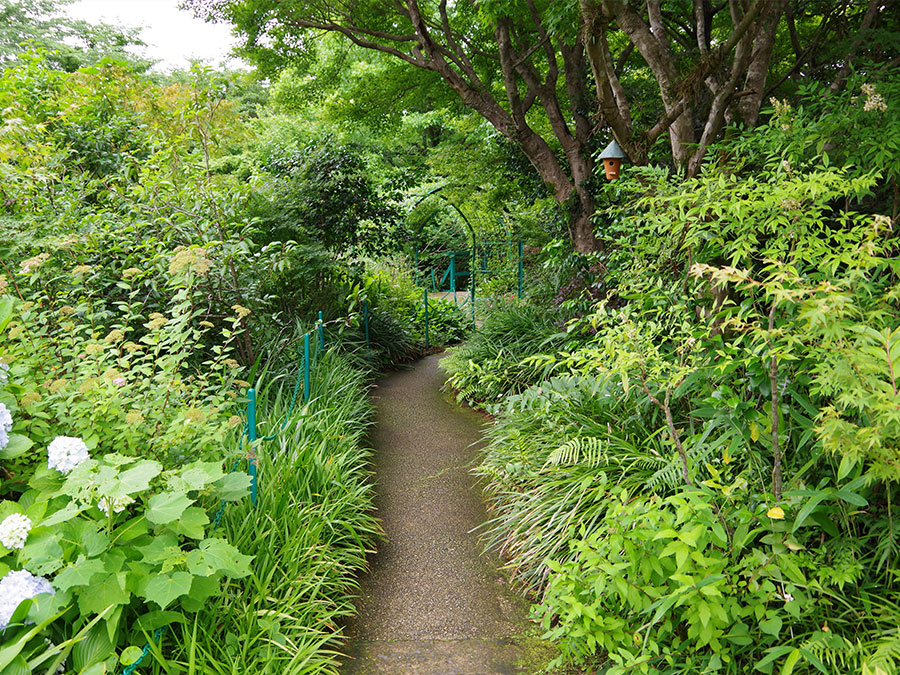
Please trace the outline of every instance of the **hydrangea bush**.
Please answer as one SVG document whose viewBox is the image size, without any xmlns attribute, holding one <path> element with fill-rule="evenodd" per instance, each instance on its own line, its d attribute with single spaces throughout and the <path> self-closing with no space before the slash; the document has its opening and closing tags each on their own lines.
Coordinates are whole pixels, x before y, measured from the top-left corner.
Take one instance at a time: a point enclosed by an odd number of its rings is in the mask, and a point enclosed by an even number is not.
<svg viewBox="0 0 900 675">
<path fill-rule="evenodd" d="M 148 288 L 140 283 L 139 271 L 129 268 L 119 273 L 119 282 L 127 301 L 117 302 L 121 314 L 110 316 L 107 306 L 99 304 L 87 287 L 87 271 L 70 268 L 71 288 L 49 294 L 52 257 L 28 259 L 20 265 L 16 288 L 24 297 L 5 296 L 5 336 L 0 358 L 8 367 L 2 372 L 9 381 L 0 397 L 0 454 L 4 462 L 7 483 L 0 490 L 20 491 L 31 472 L 41 461 L 65 467 L 82 459 L 96 448 L 113 449 L 123 454 L 142 454 L 166 463 L 219 456 L 222 442 L 234 436 L 236 397 L 246 382 L 240 379 L 243 369 L 231 353 L 247 309 L 222 318 L 224 330 L 205 320 L 197 307 L 203 304 L 196 287 L 200 278 L 194 266 L 173 265 L 189 248 L 157 261 L 161 265 L 171 258 L 169 284 L 171 300 L 165 312 L 147 311 L 160 305 L 145 305 Z M 81 439 L 78 450 L 65 437 Z M 15 415 L 17 433 L 11 434 Z"/>
<path fill-rule="evenodd" d="M 41 294 L 34 277 L 29 301 L 0 294 L 0 589 L 0 672 L 111 672 L 136 661 L 148 631 L 183 618 L 182 611 L 196 611 L 209 596 L 219 593 L 222 579 L 248 576 L 250 560 L 215 532 L 212 512 L 225 502 L 240 500 L 248 494 L 249 477 L 243 472 L 226 472 L 235 458 L 240 419 L 235 415 L 239 367 L 230 355 L 228 330 L 213 359 L 191 361 L 212 326 L 200 326 L 192 306 L 191 269 L 173 275 L 173 303 L 166 315 L 142 316 L 138 302 L 123 307 L 123 315 L 111 329 L 97 330 L 103 317 L 92 314 L 90 298 L 77 287 L 62 306 L 57 299 Z M 17 290 L 25 289 L 42 261 L 26 264 Z"/>
</svg>

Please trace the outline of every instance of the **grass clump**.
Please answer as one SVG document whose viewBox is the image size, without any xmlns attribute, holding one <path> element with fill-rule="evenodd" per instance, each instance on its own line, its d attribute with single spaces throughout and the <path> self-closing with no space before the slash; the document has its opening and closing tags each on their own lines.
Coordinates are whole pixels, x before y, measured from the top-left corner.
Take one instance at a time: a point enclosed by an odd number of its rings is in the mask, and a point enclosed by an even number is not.
<svg viewBox="0 0 900 675">
<path fill-rule="evenodd" d="M 448 385 L 457 392 L 457 399 L 480 403 L 495 402 L 510 394 L 520 393 L 532 384 L 542 379 L 542 367 L 522 363 L 527 357 L 554 350 L 565 342 L 566 334 L 561 328 L 556 314 L 523 302 L 514 302 L 489 314 L 480 330 L 465 343 L 449 350 L 449 354 L 441 363 L 441 367 L 449 374 Z"/>
<path fill-rule="evenodd" d="M 341 620 L 353 612 L 352 598 L 358 574 L 366 565 L 366 555 L 379 532 L 372 510 L 368 452 L 363 445 L 372 409 L 366 395 L 364 373 L 349 366 L 345 359 L 327 352 L 316 366 L 314 393 L 308 404 L 299 401 L 286 427 L 276 439 L 259 444 L 259 501 L 255 507 L 247 500 L 227 510 L 222 521 L 222 534 L 242 552 L 254 557 L 251 577 L 224 586 L 222 594 L 203 607 L 176 635 L 177 649 L 164 665 L 186 668 L 189 672 L 275 674 L 336 673 Z M 271 424 L 261 425 L 261 432 L 272 430 L 289 411 L 290 389 L 275 387 L 262 393 L 260 409 L 268 412 Z"/>
</svg>

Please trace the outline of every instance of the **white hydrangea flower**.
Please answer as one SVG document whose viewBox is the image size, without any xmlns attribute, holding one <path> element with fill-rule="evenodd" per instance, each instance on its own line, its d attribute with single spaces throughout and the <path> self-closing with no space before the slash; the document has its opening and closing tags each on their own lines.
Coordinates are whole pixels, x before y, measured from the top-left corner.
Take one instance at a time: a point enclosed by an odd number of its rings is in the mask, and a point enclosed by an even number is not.
<svg viewBox="0 0 900 675">
<path fill-rule="evenodd" d="M 6 628 L 14 612 L 22 601 L 45 593 L 54 594 L 54 589 L 48 580 L 42 577 L 37 577 L 25 570 L 13 570 L 0 580 L 0 631 Z"/>
<path fill-rule="evenodd" d="M 55 469 L 64 474 L 68 473 L 83 462 L 89 459 L 88 449 L 82 439 L 76 437 L 58 436 L 48 445 L 48 468 Z"/>
<path fill-rule="evenodd" d="M 32 524 L 28 517 L 19 513 L 13 513 L 5 518 L 0 524 L 0 544 L 9 549 L 19 549 L 23 548 Z"/>
<path fill-rule="evenodd" d="M 11 431 L 13 422 L 11 413 L 10 412 L 4 403 L 0 402 L 0 450 L 6 447 L 9 441 L 9 432 Z"/>
<path fill-rule="evenodd" d="M 8 381 L 8 377 L 9 365 L 4 362 L 0 361 L 0 386 L 6 385 Z"/>
<path fill-rule="evenodd" d="M 98 508 L 104 512 L 104 514 L 109 515 L 109 506 L 111 505 L 114 513 L 119 513 L 125 510 L 128 505 L 134 502 L 133 498 L 126 495 L 126 496 L 115 498 L 102 497 L 98 503 Z"/>
</svg>

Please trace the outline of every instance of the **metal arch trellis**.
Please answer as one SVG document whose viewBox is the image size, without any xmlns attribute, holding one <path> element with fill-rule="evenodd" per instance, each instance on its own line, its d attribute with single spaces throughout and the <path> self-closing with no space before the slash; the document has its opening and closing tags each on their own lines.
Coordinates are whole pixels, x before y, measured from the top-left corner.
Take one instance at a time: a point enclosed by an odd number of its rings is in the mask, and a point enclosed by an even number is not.
<svg viewBox="0 0 900 675">
<path fill-rule="evenodd" d="M 449 283 L 449 291 L 453 293 L 455 302 L 457 298 L 457 280 L 461 277 L 469 277 L 468 299 L 464 302 L 470 303 L 472 325 L 475 326 L 475 313 L 476 275 L 505 274 L 516 272 L 517 292 L 519 298 L 523 296 L 524 276 L 524 250 L 522 241 L 512 239 L 512 230 L 502 215 L 498 215 L 498 221 L 510 235 L 509 241 L 478 241 L 475 231 L 469 219 L 457 205 L 443 195 L 439 195 L 442 200 L 457 213 L 467 228 L 471 239 L 471 249 L 464 251 L 450 251 L 445 253 L 449 259 L 449 265 L 439 283 L 435 279 L 434 269 L 430 268 L 431 288 L 436 291 L 444 287 L 445 282 Z M 487 261 L 489 247 L 508 247 L 514 251 L 516 262 L 514 269 L 489 269 Z M 441 209 L 435 209 L 417 226 L 415 236 L 414 260 L 417 278 L 419 273 L 419 244 L 422 230 L 437 214 Z M 443 190 L 446 185 L 442 185 L 428 191 L 414 203 L 411 210 L 415 208 L 425 200 Z M 458 270 L 457 259 L 461 257 L 470 258 L 469 273 Z M 479 251 L 481 255 L 481 266 L 478 265 Z"/>
</svg>

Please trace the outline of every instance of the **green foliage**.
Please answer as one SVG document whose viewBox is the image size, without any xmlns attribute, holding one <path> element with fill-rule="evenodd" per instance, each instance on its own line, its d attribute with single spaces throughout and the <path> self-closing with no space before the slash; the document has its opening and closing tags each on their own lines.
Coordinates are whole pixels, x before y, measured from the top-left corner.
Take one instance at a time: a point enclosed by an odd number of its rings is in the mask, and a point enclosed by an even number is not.
<svg viewBox="0 0 900 675">
<path fill-rule="evenodd" d="M 113 672 L 135 663 L 148 646 L 141 667 L 156 672 L 334 672 L 336 621 L 351 611 L 350 594 L 377 526 L 371 516 L 370 487 L 361 440 L 369 419 L 362 374 L 329 354 L 317 356 L 311 403 L 289 412 L 277 391 L 285 370 L 296 373 L 291 339 L 313 311 L 328 309 L 330 346 L 359 329 L 332 320 L 358 311 L 366 277 L 365 266 L 326 249 L 321 230 L 299 240 L 274 238 L 265 225 L 272 195 L 227 167 L 255 171 L 253 162 L 241 163 L 248 130 L 225 77 L 200 67 L 160 85 L 112 62 L 68 73 L 56 69 L 43 53 L 28 52 L 9 65 L 0 77 L 0 165 L 3 217 L 0 236 L 0 363 L 9 364 L 8 385 L 0 382 L 0 401 L 11 412 L 13 427 L 0 452 L 0 517 L 27 513 L 33 525 L 23 549 L 0 549 L 0 578 L 12 569 L 46 575 L 56 591 L 22 602 L 0 641 L 1 672 Z M 287 430 L 277 454 L 260 453 L 260 507 L 246 504 L 247 475 L 227 472 L 247 451 L 238 447 L 240 390 L 271 374 L 271 415 L 259 431 Z M 420 353 L 423 339 L 414 323 L 422 304 L 413 286 L 386 273 L 372 312 L 392 317 L 408 335 L 409 356 Z M 61 434 L 79 439 L 91 456 L 65 477 L 46 467 L 46 448 Z M 350 196 L 365 168 L 352 156 L 350 183 L 324 147 L 318 169 Z M 461 324 L 453 309 L 435 304 L 435 340 L 453 339 Z"/>
<path fill-rule="evenodd" d="M 488 446 L 477 473 L 486 479 L 492 516 L 485 529 L 486 541 L 505 556 L 518 582 L 536 591 L 547 582 L 547 558 L 560 560 L 568 557 L 568 541 L 579 533 L 592 532 L 601 525 L 607 506 L 609 490 L 614 488 L 634 492 L 646 490 L 646 484 L 668 465 L 670 452 L 664 446 L 648 411 L 638 409 L 635 398 L 624 394 L 617 380 L 566 376 L 547 379 L 489 408 L 498 418 L 487 430 Z"/>
<path fill-rule="evenodd" d="M 226 582 L 221 593 L 178 629 L 176 643 L 162 663 L 167 667 L 202 667 L 219 671 L 275 674 L 336 673 L 337 622 L 353 612 L 352 595 L 356 587 L 355 577 L 362 569 L 379 528 L 371 512 L 371 490 L 369 486 L 369 453 L 362 446 L 371 416 L 363 372 L 350 368 L 344 360 L 328 352 L 316 365 L 313 398 L 295 412 L 287 429 L 275 439 L 259 445 L 261 497 L 255 508 L 246 501 L 227 510 L 222 522 L 223 537 L 254 559 L 249 578 Z M 259 407 L 271 417 L 261 422 L 260 433 L 273 432 L 287 411 L 289 391 L 275 383 L 263 387 Z"/>
<path fill-rule="evenodd" d="M 332 139 L 322 139 L 297 149 L 280 146 L 268 147 L 265 155 L 258 158 L 262 169 L 273 177 L 270 201 L 278 207 L 272 219 L 268 236 L 274 239 L 301 239 L 309 237 L 331 249 L 345 249 L 352 246 L 365 250 L 384 252 L 387 235 L 385 229 L 397 216 L 383 195 L 379 195 L 359 154 L 349 147 L 336 147 Z"/>
<path fill-rule="evenodd" d="M 507 394 L 520 392 L 541 378 L 542 368 L 522 364 L 525 357 L 541 353 L 553 345 L 562 345 L 565 336 L 551 313 L 525 303 L 514 302 L 489 314 L 480 330 L 466 343 L 452 350 L 440 365 L 449 374 L 448 385 L 457 391 L 457 398 L 461 400 L 487 402 L 500 400 Z"/>
<path fill-rule="evenodd" d="M 847 596 L 861 573 L 851 555 L 830 562 L 826 549 L 800 536 L 798 521 L 773 519 L 762 504 L 747 498 L 743 479 L 728 484 L 727 471 L 698 490 L 684 490 L 670 497 L 611 498 L 608 513 L 596 531 L 573 541 L 573 561 L 550 564 L 553 572 L 544 603 L 535 609 L 550 637 L 558 640 L 571 660 L 582 661 L 596 650 L 609 654 L 610 673 L 633 672 L 773 672 L 775 662 L 783 663 L 779 672 L 834 672 L 822 662 L 839 655 L 870 672 L 891 672 L 896 664 L 875 654 L 861 659 L 852 650 L 854 626 L 827 610 L 834 603 L 853 605 Z M 847 499 L 864 500 L 845 488 Z"/>
<path fill-rule="evenodd" d="M 250 480 L 245 474 L 224 472 L 221 446 L 236 443 L 227 416 L 229 376 L 221 377 L 226 348 L 218 361 L 203 365 L 219 376 L 191 378 L 184 367 L 186 352 L 201 334 L 191 329 L 189 303 L 176 301 L 168 327 L 153 329 L 130 350 L 123 347 L 125 331 L 114 327 L 105 339 L 75 327 L 75 317 L 64 312 L 72 325 L 57 328 L 58 318 L 41 306 L 47 301 L 36 294 L 37 302 L 17 303 L 8 295 L 0 296 L 0 333 L 9 380 L 0 398 L 13 417 L 11 441 L 0 448 L 4 461 L 0 521 L 15 513 L 28 518 L 27 537 L 19 549 L 0 548 L 0 573 L 24 569 L 40 577 L 53 575 L 54 596 L 41 598 L 3 633 L 3 645 L 33 664 L 71 659 L 80 673 L 101 662 L 114 669 L 117 649 L 143 643 L 143 634 L 132 625 L 143 601 L 171 611 L 197 604 L 217 593 L 222 579 L 248 576 L 250 559 L 214 533 L 207 509 L 245 497 Z M 86 455 L 73 467 L 61 466 L 51 453 L 62 436 L 84 445 Z M 26 615 L 48 633 L 35 633 L 24 625 Z M 79 631 L 88 638 L 79 642 L 72 636 Z M 178 382 L 180 391 L 172 396 L 172 382 Z M 58 644 L 46 646 L 44 636 Z"/>
<path fill-rule="evenodd" d="M 131 62 L 139 69 L 146 70 L 152 62 L 134 56 L 127 48 L 144 45 L 137 30 L 102 23 L 93 24 L 65 16 L 63 6 L 72 0 L 1 0 L 0 5 L 0 65 L 9 62 L 31 47 L 38 46 L 48 50 L 50 62 L 59 69 L 71 72 L 83 66 L 94 64 L 103 59 L 112 59 Z"/>
<path fill-rule="evenodd" d="M 631 168 L 610 192 L 616 202 L 605 214 L 616 235 L 608 250 L 577 262 L 550 250 L 550 267 L 576 269 L 584 278 L 564 306 L 575 314 L 561 338 L 520 356 L 509 376 L 531 375 L 530 389 L 512 395 L 493 380 L 505 357 L 530 330 L 509 334 L 493 343 L 479 336 L 456 352 L 472 354 L 470 364 L 449 358 L 455 386 L 471 399 L 501 396 L 479 473 L 486 478 L 494 516 L 486 532 L 488 543 L 501 550 L 524 585 L 543 593 L 534 613 L 565 652 L 563 661 L 616 673 L 893 672 L 898 668 L 895 628 L 900 606 L 893 584 L 900 553 L 896 532 L 897 428 L 898 306 L 893 155 L 876 150 L 874 125 L 892 125 L 894 77 L 886 73 L 863 90 L 854 79 L 850 92 L 795 111 L 781 102 L 759 135 L 722 143 L 718 161 L 687 181 L 657 168 Z M 852 108 L 843 116 L 833 114 L 837 104 Z"/>
</svg>

